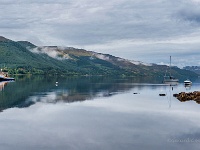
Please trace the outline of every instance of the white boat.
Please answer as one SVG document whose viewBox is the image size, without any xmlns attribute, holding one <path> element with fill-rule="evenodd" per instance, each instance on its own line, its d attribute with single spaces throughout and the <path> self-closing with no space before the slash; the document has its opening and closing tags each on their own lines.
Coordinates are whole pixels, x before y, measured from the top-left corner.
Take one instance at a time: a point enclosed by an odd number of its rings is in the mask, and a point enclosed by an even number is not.
<svg viewBox="0 0 200 150">
<path fill-rule="evenodd" d="M 184 84 L 190 86 L 188 85 L 192 85 L 192 82 L 188 79 L 184 81 Z"/>
<path fill-rule="evenodd" d="M 175 78 L 172 76 L 171 75 L 167 76 L 165 74 L 164 78 L 164 82 L 179 82 L 179 79 Z"/>
<path fill-rule="evenodd" d="M 1 68 L 0 75 L 0 82 L 3 81 L 14 81 L 16 79 L 8 77 L 8 74 L 1 71 L 3 70 Z"/>
<path fill-rule="evenodd" d="M 176 78 L 171 75 L 171 55 L 170 58 L 170 62 L 169 71 L 169 75 L 168 76 L 165 74 L 163 82 L 166 84 L 175 85 L 177 85 L 179 81 L 180 80 Z M 167 71 L 166 70 L 166 72 L 167 72 Z"/>
<path fill-rule="evenodd" d="M 3 81 L 14 81 L 16 79 L 8 77 L 7 77 L 3 75 L 0 75 L 0 82 Z"/>
</svg>

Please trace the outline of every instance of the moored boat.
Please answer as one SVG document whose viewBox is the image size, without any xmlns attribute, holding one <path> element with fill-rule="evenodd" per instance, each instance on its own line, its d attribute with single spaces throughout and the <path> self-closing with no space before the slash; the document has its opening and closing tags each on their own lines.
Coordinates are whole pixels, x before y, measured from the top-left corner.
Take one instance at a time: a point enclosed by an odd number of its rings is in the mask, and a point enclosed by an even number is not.
<svg viewBox="0 0 200 150">
<path fill-rule="evenodd" d="M 184 81 L 184 84 L 187 85 L 192 85 L 192 82 L 188 79 Z"/>
<path fill-rule="evenodd" d="M 1 68 L 0 75 L 0 81 L 14 81 L 16 79 L 9 77 L 8 78 L 8 74 L 3 72 Z"/>
<path fill-rule="evenodd" d="M 171 55 L 170 57 L 170 61 L 169 72 L 169 76 L 168 76 L 165 74 L 164 78 L 163 83 L 173 85 L 177 85 L 179 81 L 179 79 L 175 78 L 171 75 Z"/>
<path fill-rule="evenodd" d="M 1 75 L 0 76 L 0 81 L 14 81 L 16 79 L 8 77 Z"/>
<path fill-rule="evenodd" d="M 167 78 L 165 77 L 164 81 L 163 81 L 165 84 L 176 85 L 179 83 L 179 80 L 175 78 L 174 78 L 171 76 Z"/>
</svg>

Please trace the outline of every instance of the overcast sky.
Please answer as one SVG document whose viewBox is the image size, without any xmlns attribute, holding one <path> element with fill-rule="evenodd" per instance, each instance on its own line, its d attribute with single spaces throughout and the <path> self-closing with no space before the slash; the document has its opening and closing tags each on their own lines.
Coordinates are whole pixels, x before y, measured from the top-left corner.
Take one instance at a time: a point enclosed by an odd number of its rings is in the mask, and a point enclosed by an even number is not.
<svg viewBox="0 0 200 150">
<path fill-rule="evenodd" d="M 200 0 L 0 0 L 0 31 L 1 35 L 13 40 L 27 40 L 37 45 L 46 45 L 69 46 L 113 55 L 132 60 L 137 60 L 145 62 L 164 64 L 169 63 L 169 56 L 172 55 L 172 63 L 181 67 L 187 65 L 200 65 Z"/>
</svg>

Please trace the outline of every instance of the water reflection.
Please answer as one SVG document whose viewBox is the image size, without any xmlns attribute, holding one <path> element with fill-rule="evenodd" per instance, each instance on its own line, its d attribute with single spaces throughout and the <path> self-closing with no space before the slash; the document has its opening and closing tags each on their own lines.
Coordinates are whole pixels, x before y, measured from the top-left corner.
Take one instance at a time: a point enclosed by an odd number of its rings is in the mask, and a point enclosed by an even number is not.
<svg viewBox="0 0 200 150">
<path fill-rule="evenodd" d="M 16 82 L 12 82 L 8 84 L 5 82 L 1 82 L 2 90 L 7 85 L 6 89 L 0 92 L 0 104 L 1 110 L 14 107 L 19 107 L 21 108 L 30 106 L 38 102 L 54 103 L 61 102 L 69 103 L 73 102 L 89 100 L 93 100 L 94 98 L 103 97 L 108 97 L 113 96 L 117 94 L 130 91 L 132 89 L 134 89 L 134 92 L 142 91 L 147 85 L 153 89 L 161 88 L 158 86 L 163 86 L 163 84 L 158 84 L 161 80 L 152 78 L 154 79 L 145 78 L 141 84 L 141 78 L 119 78 L 117 79 L 105 77 L 92 77 L 70 78 L 62 77 L 28 76 L 19 76 L 14 78 L 16 78 Z M 154 81 L 154 84 L 150 83 Z"/>
<path fill-rule="evenodd" d="M 13 150 L 39 149 L 46 150 L 61 149 L 78 150 L 82 149 L 93 150 L 108 150 L 112 149 L 119 150 L 127 150 L 134 149 L 141 150 L 148 149 L 153 150 L 168 149 L 172 150 L 181 149 L 199 149 L 199 143 L 185 142 L 176 142 L 176 140 L 195 139 L 199 139 L 200 128 L 199 123 L 199 106 L 191 102 L 185 103 L 181 103 L 172 96 L 175 92 L 186 91 L 184 85 L 173 86 L 167 86 L 155 81 L 154 83 L 140 79 L 117 79 L 100 77 L 92 78 L 83 77 L 81 78 L 61 78 L 37 76 L 31 77 L 20 77 L 14 82 L 5 84 L 3 89 L 0 93 L 0 98 L 1 108 L 6 111 L 0 114 L 0 134 L 2 138 L 0 142 L 0 149 Z M 190 90 L 193 91 L 199 89 L 200 85 L 194 83 Z M 160 93 L 166 93 L 164 97 L 159 96 Z M 16 107 L 11 109 L 6 108 Z"/>
<path fill-rule="evenodd" d="M 6 82 L 0 82 L 0 91 L 2 91 L 7 84 L 9 82 L 4 81 Z"/>
<path fill-rule="evenodd" d="M 191 90 L 192 85 L 191 84 L 189 85 L 184 85 L 186 90 Z"/>
<path fill-rule="evenodd" d="M 102 77 L 92 77 L 70 78 L 59 77 L 31 76 L 20 76 L 16 78 L 16 82 L 12 82 L 8 84 L 7 82 L 0 82 L 0 106 L 1 110 L 14 107 L 20 107 L 18 108 L 28 107 L 38 102 L 53 103 L 61 102 L 70 103 L 79 101 L 92 100 L 96 98 L 103 97 L 108 97 L 133 90 L 133 92 L 138 94 L 143 93 L 140 91 L 145 91 L 147 87 L 151 89 L 160 92 L 157 94 L 166 94 L 168 99 L 172 97 L 173 90 L 179 86 L 171 86 L 163 84 L 159 84 L 162 82 L 158 79 L 145 78 L 142 82 L 142 78 L 122 78 L 118 79 Z M 186 90 L 191 90 L 191 87 L 186 87 Z M 150 98 L 151 93 L 147 94 Z M 5 87 L 6 86 L 6 90 L 3 90 Z"/>
</svg>

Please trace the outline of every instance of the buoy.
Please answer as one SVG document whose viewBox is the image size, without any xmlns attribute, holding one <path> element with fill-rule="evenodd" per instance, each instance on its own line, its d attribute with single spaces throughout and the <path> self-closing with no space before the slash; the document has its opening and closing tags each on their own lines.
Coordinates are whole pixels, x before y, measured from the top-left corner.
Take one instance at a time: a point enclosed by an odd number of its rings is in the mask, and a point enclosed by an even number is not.
<svg viewBox="0 0 200 150">
<path fill-rule="evenodd" d="M 132 93 L 135 94 L 140 94 L 138 93 Z"/>
</svg>

